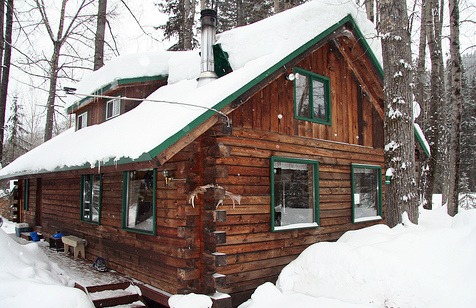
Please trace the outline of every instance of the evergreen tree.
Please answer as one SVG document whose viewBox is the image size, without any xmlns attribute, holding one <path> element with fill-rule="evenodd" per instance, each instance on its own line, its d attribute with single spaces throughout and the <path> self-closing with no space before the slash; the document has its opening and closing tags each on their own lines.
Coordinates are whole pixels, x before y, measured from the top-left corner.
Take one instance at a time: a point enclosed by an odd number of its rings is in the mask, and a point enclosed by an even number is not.
<svg viewBox="0 0 476 308">
<path fill-rule="evenodd" d="M 30 147 L 24 137 L 27 133 L 24 127 L 23 123 L 25 115 L 24 114 L 22 105 L 19 104 L 17 95 L 15 96 L 10 107 L 10 115 L 8 119 L 6 127 L 8 134 L 8 138 L 6 143 L 5 154 L 5 161 L 8 163 L 12 161 L 29 150 Z"/>
<path fill-rule="evenodd" d="M 231 1 L 219 0 L 216 4 L 218 12 L 219 23 L 218 24 L 218 31 L 221 32 L 240 26 L 247 25 L 271 16 L 273 12 L 273 2 L 269 0 L 260 0 L 256 1 L 246 0 L 233 0 Z"/>
<path fill-rule="evenodd" d="M 168 1 L 163 1 L 156 3 L 156 4 L 161 12 L 167 14 L 169 18 L 165 25 L 160 27 L 164 32 L 165 39 L 177 38 L 177 42 L 171 47 L 168 49 L 176 51 L 181 50 L 190 50 L 194 48 L 198 45 L 198 41 L 194 37 L 194 24 L 197 1 L 193 0 L 170 0 Z"/>
</svg>

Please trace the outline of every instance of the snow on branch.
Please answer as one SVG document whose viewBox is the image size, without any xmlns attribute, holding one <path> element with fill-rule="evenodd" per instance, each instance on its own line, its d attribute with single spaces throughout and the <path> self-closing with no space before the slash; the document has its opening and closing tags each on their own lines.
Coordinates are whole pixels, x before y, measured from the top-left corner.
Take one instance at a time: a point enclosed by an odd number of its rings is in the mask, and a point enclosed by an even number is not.
<svg viewBox="0 0 476 308">
<path fill-rule="evenodd" d="M 189 203 L 192 204 L 192 207 L 195 207 L 195 199 L 198 195 L 199 194 L 204 194 L 207 190 L 208 189 L 214 189 L 216 193 L 215 195 L 219 200 L 217 203 L 216 207 L 217 209 L 220 204 L 223 204 L 225 198 L 228 197 L 232 200 L 233 204 L 233 208 L 235 208 L 235 203 L 236 201 L 239 205 L 241 201 L 241 195 L 234 194 L 228 191 L 221 186 L 214 184 L 209 184 L 201 186 L 200 186 L 193 190 L 189 196 L 188 199 Z"/>
</svg>

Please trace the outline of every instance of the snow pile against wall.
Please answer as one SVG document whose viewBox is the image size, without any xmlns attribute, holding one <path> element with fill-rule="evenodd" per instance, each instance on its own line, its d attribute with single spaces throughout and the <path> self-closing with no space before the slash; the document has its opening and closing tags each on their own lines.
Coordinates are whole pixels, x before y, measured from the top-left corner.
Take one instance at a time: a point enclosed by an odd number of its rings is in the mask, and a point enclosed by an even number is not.
<svg viewBox="0 0 476 308">
<path fill-rule="evenodd" d="M 476 282 L 476 269 L 473 264 L 476 259 L 476 210 L 463 211 L 452 218 L 446 214 L 446 207 L 431 211 L 421 209 L 419 225 L 399 225 L 391 229 L 383 224 L 355 231 L 346 232 L 336 243 L 323 242 L 315 244 L 307 249 L 295 260 L 283 269 L 275 285 L 268 283 L 259 287 L 248 302 L 244 303 L 240 308 L 275 307 L 419 307 L 475 307 L 476 295 L 471 288 Z"/>
<path fill-rule="evenodd" d="M 91 93 L 114 80 L 122 78 L 131 78 L 161 74 L 169 75 L 169 84 L 160 88 L 148 97 L 150 101 L 146 101 L 130 112 L 101 124 L 88 127 L 74 132 L 70 131 L 42 145 L 26 154 L 0 171 L 0 177 L 16 176 L 21 174 L 54 171 L 59 169 L 97 167 L 106 162 L 125 160 L 151 159 L 146 156 L 156 155 L 173 142 L 184 136 L 192 129 L 214 114 L 209 108 L 221 109 L 237 93 L 286 63 L 287 57 L 313 39 L 317 37 L 349 15 L 352 17 L 363 34 L 377 59 L 381 64 L 381 54 L 380 43 L 376 38 L 374 26 L 351 0 L 315 0 L 253 24 L 222 33 L 218 38 L 218 42 L 228 54 L 234 72 L 197 89 L 197 79 L 200 61 L 198 51 L 180 52 L 147 53 L 122 57 L 110 62 L 98 71 L 94 72 L 75 87 L 78 93 Z"/>
<path fill-rule="evenodd" d="M 85 293 L 78 289 L 73 288 L 74 284 L 55 263 L 51 263 L 44 253 L 36 243 L 21 245 L 16 242 L 0 228 L 0 307 L 36 307 L 61 308 L 65 307 L 78 308 L 90 308 L 94 306 Z"/>
</svg>

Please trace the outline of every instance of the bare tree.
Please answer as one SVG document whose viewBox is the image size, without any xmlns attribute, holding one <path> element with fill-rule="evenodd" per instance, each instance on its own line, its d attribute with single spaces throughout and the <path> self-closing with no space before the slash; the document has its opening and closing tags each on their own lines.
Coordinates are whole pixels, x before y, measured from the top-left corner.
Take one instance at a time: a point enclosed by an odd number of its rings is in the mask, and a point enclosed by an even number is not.
<svg viewBox="0 0 476 308">
<path fill-rule="evenodd" d="M 5 130 L 5 119 L 6 107 L 8 95 L 8 87 L 10 75 L 10 70 L 12 46 L 12 38 L 13 16 L 14 0 L 9 0 L 5 1 L 2 1 L 1 8 L 2 19 L 1 20 L 1 26 L 2 40 L 0 44 L 2 47 L 2 55 L 3 63 L 1 71 L 0 100 L 0 162 L 4 161 L 3 160 L 3 153 Z M 4 21 L 3 17 L 4 9 L 4 5 L 6 5 L 5 36 L 3 32 Z"/>
<path fill-rule="evenodd" d="M 393 171 L 393 176 L 390 185 L 387 185 L 386 195 L 387 215 L 387 224 L 392 227 L 401 222 L 403 213 L 407 213 L 410 220 L 414 223 L 418 223 L 418 202 L 415 178 L 415 163 L 414 140 L 412 78 L 413 73 L 411 53 L 411 44 L 406 0 L 380 0 L 379 5 L 379 14 L 380 20 L 379 27 L 382 37 L 383 64 L 384 70 L 385 120 L 384 130 L 385 140 L 385 160 L 386 168 Z"/>
<path fill-rule="evenodd" d="M 458 211 L 458 205 L 460 173 L 459 162 L 460 164 L 460 140 L 461 124 L 462 102 L 462 61 L 460 52 L 459 31 L 459 0 L 449 0 L 450 28 L 450 50 L 451 96 L 450 94 L 451 116 L 450 139 L 449 156 L 452 158 L 449 170 L 448 213 L 453 217 Z"/>
<path fill-rule="evenodd" d="M 72 15 L 67 14 L 67 0 L 62 0 L 56 33 L 53 29 L 53 25 L 50 21 L 47 9 L 43 0 L 35 0 L 36 6 L 41 15 L 41 20 L 53 45 L 53 51 L 49 61 L 49 91 L 46 112 L 46 121 L 44 139 L 46 141 L 52 138 L 54 123 L 56 92 L 58 78 L 58 74 L 61 68 L 59 62 L 61 54 L 60 53 L 62 48 L 66 42 L 78 29 L 82 25 L 93 20 L 93 15 L 83 14 L 85 8 L 94 2 L 94 0 L 82 0 L 76 8 Z"/>
</svg>

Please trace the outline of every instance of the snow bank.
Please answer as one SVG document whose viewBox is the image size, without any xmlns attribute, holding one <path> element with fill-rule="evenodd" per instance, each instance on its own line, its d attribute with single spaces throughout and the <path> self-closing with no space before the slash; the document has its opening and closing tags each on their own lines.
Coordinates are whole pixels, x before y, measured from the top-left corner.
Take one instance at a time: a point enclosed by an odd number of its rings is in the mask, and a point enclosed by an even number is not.
<svg viewBox="0 0 476 308">
<path fill-rule="evenodd" d="M 307 249 L 295 260 L 283 269 L 275 285 L 268 283 L 259 287 L 248 302 L 244 303 L 240 308 L 281 307 L 431 307 L 476 307 L 476 295 L 469 286 L 476 285 L 476 269 L 473 264 L 476 259 L 476 210 L 464 211 L 452 218 L 445 214 L 445 207 L 434 211 L 421 210 L 419 225 L 397 226 L 391 229 L 384 225 L 379 225 L 346 233 L 335 243 L 324 242 L 315 244 Z"/>
<path fill-rule="evenodd" d="M 85 293 L 79 289 L 73 288 L 74 284 L 55 263 L 51 263 L 48 258 L 40 248 L 37 243 L 30 243 L 25 245 L 21 245 L 13 240 L 4 230 L 3 225 L 0 231 L 0 288 L 1 292 L 0 301 L 0 307 L 29 307 L 33 306 L 39 308 L 61 308 L 65 307 L 76 308 L 90 308 L 94 306 Z M 6 222 L 5 227 L 10 229 L 13 224 Z"/>
<path fill-rule="evenodd" d="M 211 308 L 213 303 L 209 296 L 204 295 L 200 294 L 191 293 L 186 295 L 174 295 L 169 298 L 168 303 L 171 308 Z"/>
</svg>

